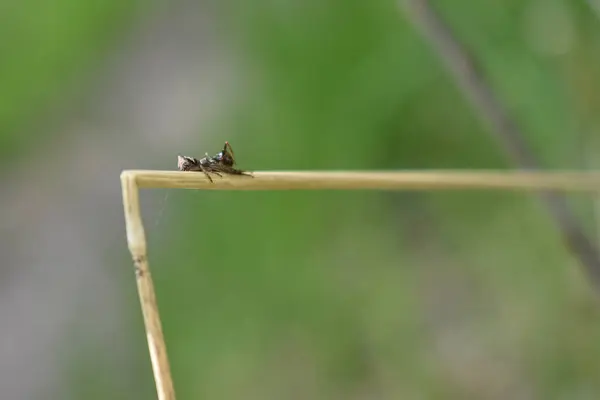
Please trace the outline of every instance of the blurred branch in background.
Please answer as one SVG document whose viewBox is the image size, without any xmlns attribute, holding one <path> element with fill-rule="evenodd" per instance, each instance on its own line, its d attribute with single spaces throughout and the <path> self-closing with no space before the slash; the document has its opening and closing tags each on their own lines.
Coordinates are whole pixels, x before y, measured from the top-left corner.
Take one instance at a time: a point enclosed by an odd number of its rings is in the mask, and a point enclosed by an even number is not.
<svg viewBox="0 0 600 400">
<path fill-rule="evenodd" d="M 525 140 L 525 136 L 515 119 L 511 116 L 495 94 L 485 76 L 477 66 L 477 62 L 433 7 L 428 0 L 403 0 L 403 6 L 411 22 L 426 38 L 456 81 L 460 89 L 476 110 L 480 119 L 488 125 L 488 130 L 503 147 L 505 152 L 519 168 L 532 169 L 541 169 L 542 167 Z M 564 197 L 558 194 L 540 191 L 540 197 L 558 228 L 565 244 L 584 267 L 596 290 L 600 292 L 600 253 L 586 233 L 574 214 L 567 204 Z"/>
<path fill-rule="evenodd" d="M 586 2 L 590 7 L 595 14 L 599 17 L 600 17 L 600 2 L 597 0 L 587 0 Z"/>
</svg>

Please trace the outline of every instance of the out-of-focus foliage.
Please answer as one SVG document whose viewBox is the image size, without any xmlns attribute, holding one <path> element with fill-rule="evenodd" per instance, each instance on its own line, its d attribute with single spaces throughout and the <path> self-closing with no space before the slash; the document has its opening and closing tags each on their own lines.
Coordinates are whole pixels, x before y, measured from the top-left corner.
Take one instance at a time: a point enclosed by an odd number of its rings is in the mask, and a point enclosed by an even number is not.
<svg viewBox="0 0 600 400">
<path fill-rule="evenodd" d="M 567 254 L 553 226 L 535 200 L 523 194 L 482 193 L 276 192 L 272 193 L 188 192 L 172 197 L 169 205 L 177 230 L 164 242 L 150 241 L 150 254 L 176 387 L 180 398 L 251 399 L 282 398 L 317 399 L 404 398 L 596 398 L 600 393 L 597 372 L 600 367 L 600 321 L 576 262 Z M 215 3 L 222 40 L 237 56 L 241 84 L 238 96 L 214 123 L 218 136 L 232 141 L 242 169 L 274 169 L 510 168 L 510 164 L 430 50 L 393 1 L 307 1 L 233 1 Z M 461 39 L 469 46 L 493 85 L 522 126 L 545 167 L 581 167 L 583 148 L 598 125 L 598 51 L 600 23 L 580 1 L 512 1 L 496 2 L 435 2 Z M 13 131 L 66 83 L 70 72 L 84 70 L 93 49 L 108 41 L 100 27 L 121 22 L 130 9 L 108 1 L 99 12 L 73 6 L 81 33 L 66 32 L 63 39 L 38 46 L 38 53 L 29 55 L 24 46 L 39 38 L 43 23 L 23 31 L 21 42 L 11 43 L 12 63 L 27 66 L 0 73 L 0 82 L 9 81 L 15 102 L 3 90 L 0 96 L 0 133 Z M 13 135 L 1 134 L 3 154 L 19 142 Z M 93 365 L 78 369 L 84 387 L 98 375 L 82 373 Z M 137 353 L 144 361 L 146 348 L 141 335 Z M 144 384 L 146 394 L 153 384 L 147 367 Z M 46 53 L 53 56 L 45 68 L 38 62 Z M 131 329 L 142 332 L 139 319 Z"/>
<path fill-rule="evenodd" d="M 0 157 L 6 160 L 33 143 L 47 143 L 52 140 L 44 135 L 45 127 L 32 123 L 40 113 L 51 113 L 61 110 L 60 104 L 56 104 L 57 100 L 63 98 L 77 80 L 85 77 L 86 73 L 96 68 L 96 63 L 101 62 L 108 45 L 113 45 L 131 20 L 137 1 L 114 1 L 116 0 L 80 2 L 69 0 L 40 1 L 32 0 L 21 2 L 6 2 L 0 6 Z M 18 134 L 27 129 L 27 135 Z"/>
<path fill-rule="evenodd" d="M 599 350 L 597 313 L 581 306 L 575 293 L 586 289 L 572 274 L 576 266 L 564 251 L 557 234 L 535 202 L 519 194 L 246 193 L 187 196 L 181 210 L 182 237 L 158 261 L 170 265 L 159 273 L 176 376 L 183 396 L 278 398 L 294 394 L 299 398 L 423 397 L 456 398 L 529 394 L 543 397 L 599 390 L 594 378 Z M 298 3 L 231 3 L 221 11 L 232 43 L 245 58 L 249 86 L 236 107 L 223 113 L 225 135 L 234 136 L 242 164 L 260 168 L 490 168 L 507 166 L 495 142 L 490 139 L 436 59 L 399 13 L 394 2 L 308 2 Z M 528 26 L 539 24 L 528 8 L 542 6 L 515 2 L 504 10 L 471 3 L 442 10 L 479 59 L 501 96 L 523 125 L 531 143 L 548 167 L 577 167 L 582 134 L 573 129 L 574 114 L 564 67 L 576 46 L 563 55 L 543 54 L 530 42 Z M 576 34 L 582 21 L 597 23 L 574 9 L 565 21 Z M 576 326 L 584 326 L 575 337 L 568 333 Z M 569 11 L 572 4 L 553 3 Z"/>
</svg>

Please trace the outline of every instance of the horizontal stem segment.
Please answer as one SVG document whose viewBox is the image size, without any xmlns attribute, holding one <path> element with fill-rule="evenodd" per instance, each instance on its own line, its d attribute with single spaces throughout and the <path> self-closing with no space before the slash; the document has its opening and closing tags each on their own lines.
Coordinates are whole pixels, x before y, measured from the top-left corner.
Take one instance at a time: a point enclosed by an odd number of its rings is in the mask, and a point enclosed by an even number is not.
<svg viewBox="0 0 600 400">
<path fill-rule="evenodd" d="M 297 172 L 293 171 L 253 172 L 254 177 L 227 175 L 219 176 L 212 174 L 213 182 L 209 181 L 205 174 L 200 172 L 163 171 L 147 170 L 127 170 L 122 173 L 134 178 L 140 188 L 173 188 L 227 190 L 360 190 L 368 189 L 377 190 L 482 190 L 490 189 L 503 190 L 545 190 L 568 191 L 600 191 L 600 172 L 555 171 L 551 172 L 533 171 L 468 171 L 439 171 L 433 170 L 382 172 L 350 171 L 326 171 Z"/>
</svg>

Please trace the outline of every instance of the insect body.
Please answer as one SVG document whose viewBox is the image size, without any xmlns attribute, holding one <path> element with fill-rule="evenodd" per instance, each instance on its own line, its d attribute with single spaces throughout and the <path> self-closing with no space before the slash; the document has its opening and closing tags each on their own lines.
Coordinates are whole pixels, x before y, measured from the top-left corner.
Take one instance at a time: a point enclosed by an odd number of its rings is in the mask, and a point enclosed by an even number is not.
<svg viewBox="0 0 600 400">
<path fill-rule="evenodd" d="M 229 142 L 225 142 L 223 150 L 213 157 L 209 156 L 206 152 L 204 158 L 198 159 L 191 157 L 178 155 L 178 169 L 182 171 L 203 171 L 210 181 L 213 182 L 212 178 L 209 173 L 213 173 L 219 176 L 223 173 L 227 174 L 252 176 L 252 175 L 242 170 L 237 169 L 234 167 L 235 161 L 233 150 Z"/>
</svg>

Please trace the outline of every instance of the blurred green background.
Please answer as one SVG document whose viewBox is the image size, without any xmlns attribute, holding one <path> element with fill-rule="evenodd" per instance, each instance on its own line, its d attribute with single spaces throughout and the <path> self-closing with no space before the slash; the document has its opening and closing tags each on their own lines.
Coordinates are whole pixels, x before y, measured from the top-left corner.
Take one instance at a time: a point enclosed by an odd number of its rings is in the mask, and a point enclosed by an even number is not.
<svg viewBox="0 0 600 400">
<path fill-rule="evenodd" d="M 0 152 L 2 165 L 0 315 L 5 326 L 0 355 L 2 399 L 147 399 L 155 396 L 143 325 L 126 245 L 118 175 L 123 168 L 174 169 L 177 153 L 198 157 L 218 152 L 225 140 L 231 141 L 241 168 L 253 170 L 513 168 L 434 54 L 395 1 L 285 1 L 171 2 L 33 0 L 0 5 Z M 518 193 L 258 192 L 155 191 L 142 192 L 150 259 L 178 398 L 235 399 L 597 399 L 600 395 L 600 312 L 581 269 L 564 247 L 552 222 L 533 196 Z M 597 166 L 600 94 L 600 22 L 593 2 L 557 0 L 510 1 L 498 2 L 433 2 L 475 56 L 498 94 L 526 132 L 527 139 L 547 168 L 587 168 Z M 589 200 L 573 196 L 572 203 L 591 233 L 595 232 Z"/>
</svg>

